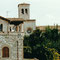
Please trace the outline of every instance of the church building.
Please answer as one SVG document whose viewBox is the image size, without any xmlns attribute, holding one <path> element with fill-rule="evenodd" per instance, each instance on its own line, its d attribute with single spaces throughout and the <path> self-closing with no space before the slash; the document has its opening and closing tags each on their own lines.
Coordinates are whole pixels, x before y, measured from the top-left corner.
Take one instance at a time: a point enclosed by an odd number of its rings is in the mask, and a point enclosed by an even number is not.
<svg viewBox="0 0 60 60">
<path fill-rule="evenodd" d="M 18 18 L 7 18 L 0 16 L 0 60 L 23 60 L 23 37 L 24 35 L 28 35 L 32 33 L 34 29 L 35 31 L 36 27 L 35 20 L 34 19 L 30 19 L 30 7 L 29 9 L 30 5 L 31 4 L 23 3 L 21 4 L 19 4 L 18 7 Z"/>
<path fill-rule="evenodd" d="M 44 31 L 46 26 L 40 26 L 36 27 L 36 23 L 35 19 L 30 19 L 30 4 L 24 3 L 22 3 L 18 5 L 18 18 L 7 18 L 0 16 L 0 60 L 23 60 L 24 59 L 23 56 L 23 43 L 24 37 L 23 39 L 24 35 L 30 35 L 35 29 L 36 31 L 36 28 Z M 54 28 L 54 26 L 51 26 L 51 28 Z M 57 27 L 60 28 L 60 26 Z M 60 29 L 59 30 L 60 32 Z"/>
</svg>

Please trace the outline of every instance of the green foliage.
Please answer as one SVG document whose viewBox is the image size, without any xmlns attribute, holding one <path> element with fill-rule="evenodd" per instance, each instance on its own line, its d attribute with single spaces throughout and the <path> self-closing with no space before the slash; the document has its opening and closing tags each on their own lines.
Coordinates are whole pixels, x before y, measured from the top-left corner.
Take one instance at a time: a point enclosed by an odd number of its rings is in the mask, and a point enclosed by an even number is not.
<svg viewBox="0 0 60 60">
<path fill-rule="evenodd" d="M 58 31 L 58 29 L 54 29 L 46 28 L 45 32 L 44 33 L 45 38 L 46 38 L 52 41 L 57 41 L 59 37 L 58 34 L 59 36 Z"/>
<path fill-rule="evenodd" d="M 60 34 L 58 33 L 58 29 L 50 29 L 49 27 L 47 28 L 46 28 L 45 32 L 43 32 L 38 29 L 34 31 L 31 35 L 27 36 L 24 37 L 24 46 L 26 46 L 24 49 L 24 57 L 27 58 L 38 58 L 40 60 L 53 60 L 54 53 L 52 52 L 58 51 L 56 52 L 60 52 L 59 49 L 60 51 Z"/>
</svg>

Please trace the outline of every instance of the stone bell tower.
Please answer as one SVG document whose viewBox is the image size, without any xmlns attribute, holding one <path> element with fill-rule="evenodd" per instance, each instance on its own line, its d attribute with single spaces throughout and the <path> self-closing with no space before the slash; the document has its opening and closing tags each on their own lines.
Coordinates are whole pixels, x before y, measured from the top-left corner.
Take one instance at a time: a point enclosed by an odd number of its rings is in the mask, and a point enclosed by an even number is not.
<svg viewBox="0 0 60 60">
<path fill-rule="evenodd" d="M 30 19 L 30 9 L 29 8 L 30 4 L 24 3 L 22 3 L 18 5 L 18 18 L 22 18 L 26 20 L 26 19 Z"/>
</svg>

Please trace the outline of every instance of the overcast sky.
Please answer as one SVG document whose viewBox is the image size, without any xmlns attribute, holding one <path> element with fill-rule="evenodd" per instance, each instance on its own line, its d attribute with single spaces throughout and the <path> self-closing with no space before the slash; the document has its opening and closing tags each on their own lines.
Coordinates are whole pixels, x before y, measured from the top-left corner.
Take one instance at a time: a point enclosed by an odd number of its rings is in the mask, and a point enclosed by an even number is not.
<svg viewBox="0 0 60 60">
<path fill-rule="evenodd" d="M 19 3 L 23 3 L 23 2 L 31 4 L 30 7 L 30 18 L 32 19 L 36 19 L 36 23 L 37 27 L 39 24 L 39 26 L 44 25 L 52 25 L 56 24 L 60 25 L 60 0 L 0 0 L 0 16 L 7 17 L 8 16 L 9 17 L 18 17 L 18 5 Z M 8 11 L 8 15 L 7 16 L 7 11 Z"/>
</svg>

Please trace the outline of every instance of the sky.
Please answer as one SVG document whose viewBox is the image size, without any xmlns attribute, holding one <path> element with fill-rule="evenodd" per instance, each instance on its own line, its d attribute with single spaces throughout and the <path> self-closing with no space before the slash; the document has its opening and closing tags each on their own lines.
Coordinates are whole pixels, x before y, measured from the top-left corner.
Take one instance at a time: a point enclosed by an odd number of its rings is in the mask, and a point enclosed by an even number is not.
<svg viewBox="0 0 60 60">
<path fill-rule="evenodd" d="M 58 25 L 56 24 L 60 25 L 60 0 L 0 0 L 0 16 L 7 17 L 13 18 L 11 17 L 15 18 L 13 17 L 18 17 L 18 4 L 23 3 L 29 3 L 30 5 L 30 19 L 35 19 L 36 20 L 36 24 L 37 26 L 50 25 Z"/>
</svg>

